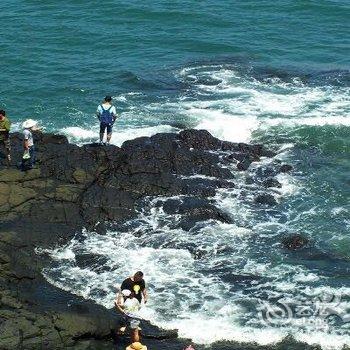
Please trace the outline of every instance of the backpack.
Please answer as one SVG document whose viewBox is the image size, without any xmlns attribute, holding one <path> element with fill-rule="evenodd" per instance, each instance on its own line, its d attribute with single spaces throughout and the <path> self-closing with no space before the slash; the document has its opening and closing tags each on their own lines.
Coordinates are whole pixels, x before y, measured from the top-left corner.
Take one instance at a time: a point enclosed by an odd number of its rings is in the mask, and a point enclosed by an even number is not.
<svg viewBox="0 0 350 350">
<path fill-rule="evenodd" d="M 100 116 L 100 122 L 102 123 L 109 124 L 113 123 L 113 116 L 111 112 L 110 111 L 112 107 L 111 105 L 108 109 L 104 109 L 102 105 L 100 105 L 100 106 L 102 110 L 102 114 Z"/>
</svg>

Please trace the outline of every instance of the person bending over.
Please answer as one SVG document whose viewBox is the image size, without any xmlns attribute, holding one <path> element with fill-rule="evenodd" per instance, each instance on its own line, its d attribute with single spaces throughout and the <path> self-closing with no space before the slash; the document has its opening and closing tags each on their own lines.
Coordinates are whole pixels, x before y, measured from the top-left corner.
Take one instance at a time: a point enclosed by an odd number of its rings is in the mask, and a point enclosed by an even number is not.
<svg viewBox="0 0 350 350">
<path fill-rule="evenodd" d="M 122 326 L 119 330 L 122 334 L 125 332 L 126 326 L 130 327 L 131 333 L 131 338 L 132 342 L 138 342 L 140 339 L 139 330 L 140 320 L 138 316 L 138 312 L 141 306 L 139 302 L 135 297 L 134 293 L 127 289 L 124 289 L 119 292 L 115 301 L 115 305 L 117 309 L 122 315 L 123 319 L 122 320 Z"/>
</svg>

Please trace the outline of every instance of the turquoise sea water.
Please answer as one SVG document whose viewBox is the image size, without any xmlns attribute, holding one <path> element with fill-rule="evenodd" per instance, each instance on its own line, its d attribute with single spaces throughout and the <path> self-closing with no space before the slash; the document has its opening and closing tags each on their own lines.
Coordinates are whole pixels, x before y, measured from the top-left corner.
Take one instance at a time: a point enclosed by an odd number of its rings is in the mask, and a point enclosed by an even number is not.
<svg viewBox="0 0 350 350">
<path fill-rule="evenodd" d="M 326 81 L 328 75 L 346 74 L 349 68 L 349 1 L 209 1 L 136 1 L 106 1 L 102 4 L 98 1 L 3 1 L 0 5 L 4 25 L 0 29 L 1 45 L 1 105 L 6 107 L 15 120 L 28 116 L 35 116 L 53 128 L 84 123 L 94 111 L 96 105 L 106 93 L 118 95 L 137 91 L 148 95 L 149 100 L 179 95 L 184 87 L 174 76 L 174 71 L 190 65 L 212 64 L 226 62 L 251 67 L 261 67 L 283 75 L 293 71 L 296 75 L 321 74 Z M 126 104 L 119 104 L 119 111 L 129 110 Z M 349 81 L 347 73 L 344 84 Z"/>
<path fill-rule="evenodd" d="M 112 142 L 119 145 L 127 139 L 187 127 L 204 128 L 225 140 L 263 142 L 282 152 L 279 158 L 293 165 L 294 174 L 280 178 L 282 190 L 275 194 L 281 201 L 276 211 L 264 212 L 247 203 L 239 202 L 237 192 L 218 194 L 217 203 L 237 219 L 237 225 L 200 229 L 196 239 L 188 238 L 184 232 L 173 232 L 172 250 L 167 248 L 165 219 L 162 213 L 146 212 L 142 228 L 150 237 L 143 239 L 132 233 L 112 232 L 103 238 L 91 234 L 83 244 L 78 241 L 53 253 L 59 264 L 45 273 L 52 282 L 107 305 L 113 294 L 110 278 L 118 280 L 133 267 L 124 261 L 113 276 L 79 269 L 74 263 L 74 255 L 79 251 L 100 249 L 102 243 L 115 244 L 122 255 L 138 246 L 141 266 L 149 276 L 154 298 L 149 307 L 149 317 L 160 325 L 180 328 L 180 334 L 205 343 L 224 338 L 264 343 L 277 340 L 289 333 L 300 339 L 322 344 L 324 348 L 338 348 L 349 342 L 349 323 L 344 322 L 322 328 L 293 319 L 288 325 L 278 323 L 266 327 L 257 316 L 256 305 L 283 297 L 301 303 L 322 293 L 341 297 L 342 316 L 350 314 L 350 96 L 350 4 L 348 0 L 330 1 L 231 1 L 227 0 L 181 1 L 76 1 L 3 0 L 1 4 L 0 107 L 6 109 L 17 129 L 25 117 L 37 118 L 47 130 L 66 134 L 72 142 L 82 143 L 97 140 L 98 124 L 94 114 L 97 105 L 106 94 L 114 95 L 119 116 Z M 278 244 L 284 234 L 297 232 L 308 235 L 314 250 L 303 255 L 285 253 Z M 208 257 L 193 262 L 183 246 L 189 240 L 208 253 Z M 259 276 L 258 282 L 245 285 L 229 278 L 229 272 Z M 211 250 L 217 242 L 230 248 L 233 256 Z M 184 277 L 193 280 L 192 291 L 179 290 Z M 163 269 L 172 269 L 175 263 L 179 272 L 168 281 Z M 155 286 L 166 283 L 171 284 L 173 293 L 159 292 Z M 121 259 L 111 251 L 103 252 L 112 261 Z M 170 303 L 179 314 L 175 314 L 161 306 Z M 213 331 L 218 316 L 223 332 Z M 200 307 L 192 298 L 206 300 Z M 180 306 L 174 296 L 184 299 Z M 198 287 L 202 283 L 206 290 Z"/>
</svg>

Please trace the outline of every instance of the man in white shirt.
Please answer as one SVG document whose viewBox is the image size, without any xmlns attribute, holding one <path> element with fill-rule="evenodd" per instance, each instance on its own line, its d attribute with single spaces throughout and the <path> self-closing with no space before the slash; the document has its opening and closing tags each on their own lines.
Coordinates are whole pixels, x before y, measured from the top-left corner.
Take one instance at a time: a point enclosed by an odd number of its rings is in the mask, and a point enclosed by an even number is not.
<svg viewBox="0 0 350 350">
<path fill-rule="evenodd" d="M 97 111 L 97 116 L 100 121 L 100 145 L 101 143 L 102 145 L 105 132 L 107 129 L 107 142 L 105 143 L 109 144 L 111 139 L 112 133 L 112 128 L 117 116 L 116 109 L 112 104 L 112 97 L 110 96 L 106 96 L 103 103 L 98 106 Z"/>
</svg>

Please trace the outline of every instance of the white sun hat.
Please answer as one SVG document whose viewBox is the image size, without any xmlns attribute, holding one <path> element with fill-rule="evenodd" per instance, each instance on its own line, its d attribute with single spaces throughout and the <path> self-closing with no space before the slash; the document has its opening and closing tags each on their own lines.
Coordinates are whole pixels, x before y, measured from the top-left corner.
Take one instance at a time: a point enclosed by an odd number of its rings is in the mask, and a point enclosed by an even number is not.
<svg viewBox="0 0 350 350">
<path fill-rule="evenodd" d="M 37 125 L 37 121 L 36 121 L 32 119 L 30 119 L 26 120 L 24 123 L 23 121 L 22 127 L 26 129 L 33 127 Z"/>
</svg>

